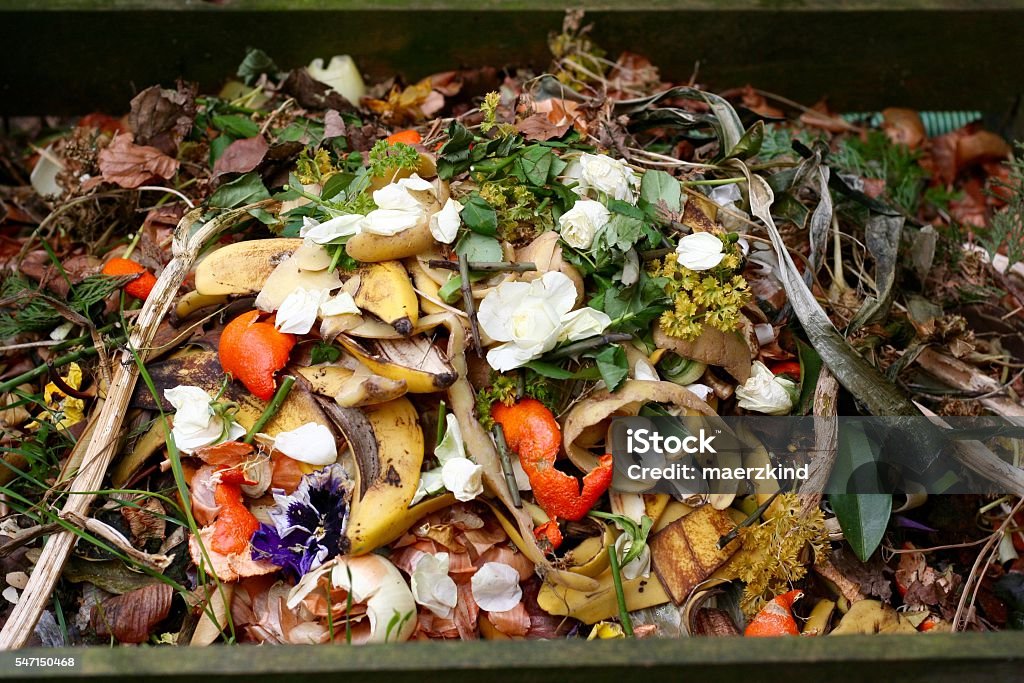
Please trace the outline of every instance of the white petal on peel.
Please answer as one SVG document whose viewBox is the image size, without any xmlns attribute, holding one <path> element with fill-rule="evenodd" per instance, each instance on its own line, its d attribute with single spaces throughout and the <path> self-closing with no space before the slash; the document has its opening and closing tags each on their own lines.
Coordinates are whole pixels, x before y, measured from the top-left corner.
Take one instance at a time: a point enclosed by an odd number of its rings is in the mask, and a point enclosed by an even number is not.
<svg viewBox="0 0 1024 683">
<path fill-rule="evenodd" d="M 454 414 L 448 413 L 446 416 L 446 429 L 445 434 L 441 441 L 435 448 L 434 455 L 443 466 L 449 459 L 457 458 L 466 458 L 466 454 L 464 442 L 458 420 Z"/>
<path fill-rule="evenodd" d="M 428 496 L 439 493 L 445 489 L 442 476 L 442 469 L 441 467 L 422 472 L 413 499 L 409 502 L 410 507 L 424 499 Z"/>
<path fill-rule="evenodd" d="M 362 313 L 355 303 L 352 295 L 344 291 L 340 291 L 336 294 L 320 303 L 320 314 L 324 316 L 340 315 L 345 314 L 357 314 Z"/>
<path fill-rule="evenodd" d="M 576 341 L 601 334 L 611 323 L 611 318 L 605 313 L 589 307 L 585 307 L 570 312 L 564 316 L 559 334 L 559 341 Z"/>
<path fill-rule="evenodd" d="M 334 463 L 337 459 L 337 448 L 334 436 L 330 429 L 324 425 L 310 422 L 295 429 L 277 434 L 274 444 L 274 449 L 295 460 L 315 466 L 322 466 Z"/>
<path fill-rule="evenodd" d="M 275 325 L 281 332 L 293 334 L 307 334 L 313 326 L 318 318 L 320 306 L 327 296 L 327 290 L 309 290 L 299 287 L 287 295 L 278 308 Z"/>
<path fill-rule="evenodd" d="M 450 618 L 457 603 L 458 594 L 456 585 L 449 575 L 450 560 L 447 552 L 425 553 L 419 559 L 411 576 L 411 588 L 414 600 L 440 618 Z"/>
<path fill-rule="evenodd" d="M 394 183 L 385 186 L 373 192 L 373 199 L 379 209 L 417 212 L 423 210 L 420 202 L 413 196 L 409 192 L 406 186 L 398 183 Z"/>
<path fill-rule="evenodd" d="M 338 238 L 354 236 L 361 231 L 361 226 L 364 216 L 357 214 L 349 214 L 336 217 L 322 223 L 308 217 L 303 217 L 303 226 L 300 230 L 300 236 L 321 245 L 329 243 Z"/>
<path fill-rule="evenodd" d="M 448 245 L 454 241 L 461 223 L 461 214 L 462 204 L 452 198 L 448 198 L 443 208 L 432 216 L 430 220 L 430 231 L 435 240 Z"/>
<path fill-rule="evenodd" d="M 494 562 L 488 562 L 478 569 L 471 579 L 471 586 L 474 598 L 481 609 L 491 612 L 501 612 L 513 609 L 520 601 L 522 597 L 522 591 L 519 584 L 519 574 L 517 570 L 506 564 Z"/>
<path fill-rule="evenodd" d="M 392 236 L 416 226 L 423 219 L 423 212 L 418 209 L 414 210 L 392 209 L 381 208 L 370 212 L 363 220 L 361 229 L 365 232 L 385 236 Z"/>
<path fill-rule="evenodd" d="M 685 388 L 699 397 L 700 399 L 706 401 L 714 393 L 712 388 L 706 385 L 699 383 L 694 383 L 686 386 Z"/>
</svg>

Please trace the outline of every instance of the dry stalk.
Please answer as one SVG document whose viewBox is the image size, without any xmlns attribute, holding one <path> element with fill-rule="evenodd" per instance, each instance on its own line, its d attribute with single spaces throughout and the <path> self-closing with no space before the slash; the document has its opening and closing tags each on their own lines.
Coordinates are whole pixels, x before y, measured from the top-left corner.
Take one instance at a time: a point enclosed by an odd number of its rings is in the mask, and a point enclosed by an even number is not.
<svg viewBox="0 0 1024 683">
<path fill-rule="evenodd" d="M 128 342 L 144 363 L 149 356 L 152 343 L 159 324 L 168 313 L 181 284 L 192 268 L 204 244 L 224 230 L 247 216 L 250 209 L 268 204 L 269 200 L 227 212 L 196 228 L 203 210 L 195 210 L 185 215 L 176 227 L 172 248 L 173 257 L 158 279 L 138 318 L 138 323 Z M 82 459 L 82 466 L 72 483 L 72 491 L 60 513 L 62 517 L 86 515 L 106 472 L 115 453 L 122 423 L 127 412 L 127 405 L 139 376 L 139 369 L 130 351 L 126 350 L 120 355 L 105 402 L 97 418 L 93 433 Z M 23 646 L 31 635 L 78 537 L 72 531 L 63 531 L 48 538 L 20 601 L 15 607 L 0 633 L 0 650 L 16 649 Z"/>
</svg>

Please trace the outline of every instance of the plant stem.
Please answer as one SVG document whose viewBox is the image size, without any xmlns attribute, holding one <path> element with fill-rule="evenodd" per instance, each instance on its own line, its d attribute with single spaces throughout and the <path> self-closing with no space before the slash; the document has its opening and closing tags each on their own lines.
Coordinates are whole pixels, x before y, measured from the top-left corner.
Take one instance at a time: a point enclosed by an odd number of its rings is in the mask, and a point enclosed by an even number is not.
<svg viewBox="0 0 1024 683">
<path fill-rule="evenodd" d="M 472 284 L 469 275 L 469 263 L 465 254 L 459 255 L 459 268 L 464 307 L 470 321 L 471 333 L 474 349 L 479 358 L 483 356 L 483 349 L 481 341 L 475 306 L 472 291 Z"/>
<path fill-rule="evenodd" d="M 242 440 L 245 443 L 250 444 L 254 441 L 255 436 L 278 411 L 290 392 L 295 382 L 294 376 L 287 376 L 283 378 L 280 386 L 267 406 Z"/>
<path fill-rule="evenodd" d="M 496 443 L 504 476 L 512 499 L 515 507 L 522 508 L 522 503 L 514 471 L 512 467 L 509 449 L 504 435 L 503 428 L 501 424 L 496 423 L 492 428 L 492 433 Z"/>
<path fill-rule="evenodd" d="M 745 178 L 739 177 L 737 178 L 707 179 L 703 180 L 687 181 L 680 181 L 682 186 L 717 186 L 741 183 L 742 182 L 746 182 Z"/>
<path fill-rule="evenodd" d="M 447 407 L 445 401 L 441 400 L 439 404 L 435 446 L 440 444 L 444 437 L 446 432 L 446 419 Z"/>
<path fill-rule="evenodd" d="M 631 620 L 626 603 L 618 558 L 614 545 L 609 545 L 607 549 L 613 581 L 617 599 L 620 619 L 625 635 L 631 638 L 635 637 Z"/>
<path fill-rule="evenodd" d="M 469 269 L 473 271 L 486 272 L 528 272 L 537 270 L 536 264 L 529 262 L 520 263 L 506 262 L 484 262 L 470 261 L 468 264 Z M 458 271 L 460 268 L 460 264 L 455 262 L 442 259 L 432 259 L 427 262 L 430 267 Z"/>
<path fill-rule="evenodd" d="M 54 359 L 52 363 L 39 365 L 35 368 L 10 379 L 0 383 L 0 394 L 8 392 L 20 385 L 24 383 L 29 382 L 46 373 L 51 369 L 56 369 L 85 358 L 97 355 L 98 349 L 94 346 L 90 346 Z"/>
<path fill-rule="evenodd" d="M 627 341 L 633 338 L 633 335 L 628 333 L 611 333 L 575 342 L 552 352 L 547 356 L 547 360 L 556 360 L 568 357 L 580 352 L 616 343 Z"/>
</svg>

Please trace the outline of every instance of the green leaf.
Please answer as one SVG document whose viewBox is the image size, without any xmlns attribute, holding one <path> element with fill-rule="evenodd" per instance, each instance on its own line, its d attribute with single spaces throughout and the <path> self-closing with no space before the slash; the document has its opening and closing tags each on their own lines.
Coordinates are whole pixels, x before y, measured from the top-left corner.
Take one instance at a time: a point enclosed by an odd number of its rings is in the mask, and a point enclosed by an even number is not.
<svg viewBox="0 0 1024 683">
<path fill-rule="evenodd" d="M 520 154 L 517 165 L 522 172 L 524 180 L 538 186 L 544 185 L 548 179 L 554 157 L 553 151 L 548 147 L 537 145 L 525 148 Z"/>
<path fill-rule="evenodd" d="M 655 170 L 648 170 L 642 176 L 640 192 L 641 198 L 653 205 L 663 202 L 671 212 L 679 212 L 681 208 L 681 187 L 678 180 L 665 171 Z"/>
<path fill-rule="evenodd" d="M 610 391 L 615 391 L 625 380 L 630 372 L 627 358 L 624 348 L 620 345 L 616 344 L 608 346 L 595 354 L 584 354 L 585 357 L 590 357 L 595 360 L 601 376 Z"/>
<path fill-rule="evenodd" d="M 610 199 L 607 203 L 607 207 L 612 213 L 639 220 L 643 220 L 645 216 L 642 210 L 631 204 L 622 200 Z"/>
<path fill-rule="evenodd" d="M 836 515 L 847 541 L 858 558 L 864 563 L 868 560 L 881 543 L 887 527 L 892 507 L 892 496 L 887 494 L 831 494 L 829 498 L 831 506 Z"/>
<path fill-rule="evenodd" d="M 219 187 L 208 200 L 208 205 L 215 208 L 230 209 L 269 198 L 270 196 L 259 175 L 253 171 Z"/>
<path fill-rule="evenodd" d="M 354 173 L 335 173 L 329 177 L 323 185 L 320 197 L 326 201 L 336 196 L 342 191 L 347 189 L 356 176 Z"/>
<path fill-rule="evenodd" d="M 442 180 L 447 180 L 466 170 L 472 161 L 470 146 L 474 140 L 474 136 L 468 129 L 453 120 L 447 132 L 449 139 L 442 147 L 439 153 L 437 165 L 438 175 Z"/>
<path fill-rule="evenodd" d="M 524 366 L 544 377 L 559 380 L 582 379 L 592 380 L 600 377 L 600 373 L 597 367 L 585 367 L 575 372 L 567 370 L 554 363 L 537 360 L 529 362 Z"/>
<path fill-rule="evenodd" d="M 260 126 L 254 121 L 246 116 L 238 115 L 215 115 L 212 119 L 212 123 L 214 127 L 238 139 L 256 137 L 260 132 Z"/>
<path fill-rule="evenodd" d="M 210 165 L 213 166 L 227 148 L 234 140 L 228 135 L 221 135 L 210 141 L 209 160 Z"/>
<path fill-rule="evenodd" d="M 747 130 L 736 144 L 729 152 L 725 158 L 733 158 L 746 159 L 757 155 L 761 148 L 764 140 L 765 132 L 764 121 L 758 120 Z"/>
<path fill-rule="evenodd" d="M 311 350 L 310 360 L 312 364 L 329 363 L 337 361 L 341 356 L 341 349 L 335 346 L 322 342 L 318 342 Z"/>
<path fill-rule="evenodd" d="M 244 80 L 247 85 L 252 83 L 257 77 L 265 73 L 270 74 L 274 74 L 279 70 L 273 59 L 268 56 L 265 52 L 257 48 L 250 48 L 236 71 L 236 75 Z"/>
<path fill-rule="evenodd" d="M 471 232 L 465 234 L 456 246 L 456 254 L 465 255 L 468 261 L 481 262 L 499 262 L 503 260 L 503 252 L 501 244 L 496 238 Z"/>
<path fill-rule="evenodd" d="M 798 402 L 798 408 L 795 414 L 800 415 L 809 415 L 813 407 L 814 397 L 823 362 L 813 347 L 797 339 L 797 347 L 799 360 L 801 368 L 800 383 L 800 396 Z"/>
<path fill-rule="evenodd" d="M 497 235 L 497 216 L 495 210 L 489 205 L 487 201 L 478 196 L 471 196 L 465 203 L 461 216 L 463 223 L 472 230 L 483 235 L 493 236 Z"/>
</svg>

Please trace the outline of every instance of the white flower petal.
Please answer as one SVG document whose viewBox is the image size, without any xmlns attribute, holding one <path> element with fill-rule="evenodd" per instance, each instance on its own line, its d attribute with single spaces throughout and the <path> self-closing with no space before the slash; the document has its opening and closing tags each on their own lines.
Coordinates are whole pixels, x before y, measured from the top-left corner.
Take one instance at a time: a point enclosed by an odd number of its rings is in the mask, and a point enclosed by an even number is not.
<svg viewBox="0 0 1024 683">
<path fill-rule="evenodd" d="M 411 576 L 411 588 L 414 600 L 437 616 L 444 619 L 451 618 L 458 596 L 456 585 L 449 575 L 450 559 L 448 553 L 424 553 L 419 559 Z"/>
<path fill-rule="evenodd" d="M 442 466 L 442 479 L 446 489 L 452 492 L 457 500 L 467 502 L 474 499 L 483 493 L 482 467 L 467 458 L 457 457 L 449 460 Z"/>
<path fill-rule="evenodd" d="M 506 564 L 494 562 L 488 562 L 478 569 L 471 579 L 471 586 L 474 598 L 481 609 L 491 612 L 501 612 L 513 609 L 520 601 L 522 597 L 522 591 L 519 584 L 519 575 L 517 570 Z"/>
<path fill-rule="evenodd" d="M 397 181 L 397 185 L 408 191 L 415 191 L 422 192 L 427 191 L 434 193 L 435 189 L 432 183 L 422 178 L 414 172 L 410 177 L 401 179 Z"/>
<path fill-rule="evenodd" d="M 685 388 L 696 395 L 702 400 L 707 401 L 709 397 L 713 395 L 713 389 L 706 385 L 699 383 L 694 383 L 685 386 Z"/>
<path fill-rule="evenodd" d="M 415 494 L 409 505 L 412 506 L 429 496 L 439 493 L 445 488 L 442 477 L 442 469 L 440 467 L 420 473 L 420 477 Z"/>
<path fill-rule="evenodd" d="M 634 203 L 634 190 L 638 183 L 638 178 L 625 162 L 605 155 L 598 155 L 583 153 L 580 158 L 580 187 L 584 190 L 592 189 L 605 194 L 614 199 Z"/>
<path fill-rule="evenodd" d="M 322 223 L 314 219 L 307 217 L 303 217 L 303 225 L 300 231 L 300 237 L 308 239 L 322 246 L 340 238 L 353 236 L 359 233 L 364 216 L 357 214 L 348 214 L 336 217 Z"/>
<path fill-rule="evenodd" d="M 529 349 L 524 349 L 511 342 L 489 349 L 486 358 L 491 368 L 499 372 L 505 372 L 520 367 L 543 354 L 543 351 L 535 352 Z"/>
<path fill-rule="evenodd" d="M 340 291 L 332 297 L 326 298 L 320 305 L 320 315 L 327 316 L 347 314 L 357 314 L 362 313 L 355 303 L 352 295 L 344 291 Z"/>
<path fill-rule="evenodd" d="M 176 447 L 183 452 L 190 453 L 197 448 L 215 443 L 224 435 L 224 421 L 214 415 L 211 407 L 212 397 L 200 387 L 182 385 L 164 391 L 164 397 L 175 409 L 172 432 Z M 230 441 L 244 434 L 245 430 L 233 422 L 227 436 Z"/>
<path fill-rule="evenodd" d="M 532 280 L 533 291 L 537 292 L 538 282 L 541 286 L 541 295 L 547 303 L 551 305 L 559 317 L 563 316 L 571 310 L 575 304 L 577 292 L 573 281 L 566 275 L 558 271 L 548 271 L 540 279 Z"/>
<path fill-rule="evenodd" d="M 651 563 L 651 557 L 650 546 L 645 545 L 639 556 L 622 566 L 620 570 L 623 578 L 627 580 L 632 580 L 642 577 L 647 577 L 650 575 Z M 629 551 L 631 544 L 631 539 L 627 534 L 623 533 L 616 539 L 615 546 L 616 553 L 621 561 Z"/>
<path fill-rule="evenodd" d="M 419 212 L 423 209 L 421 203 L 409 192 L 409 188 L 400 181 L 399 183 L 391 183 L 373 192 L 373 199 L 379 209 Z"/>
<path fill-rule="evenodd" d="M 448 198 L 443 208 L 432 216 L 430 220 L 430 230 L 433 237 L 439 242 L 449 244 L 455 240 L 461 223 L 461 216 L 462 204 L 452 198 Z"/>
<path fill-rule="evenodd" d="M 440 443 L 435 447 L 434 453 L 439 462 L 443 465 L 451 459 L 456 458 L 466 458 L 466 454 L 464 442 L 458 420 L 454 414 L 448 413 L 446 416 L 446 431 L 444 436 Z"/>
<path fill-rule="evenodd" d="M 602 333 L 611 323 L 611 318 L 605 313 L 589 307 L 585 307 L 568 313 L 563 319 L 561 328 L 559 332 L 559 341 L 575 341 L 591 337 Z"/>
<path fill-rule="evenodd" d="M 295 460 L 315 466 L 324 466 L 334 463 L 337 459 L 337 448 L 334 436 L 330 429 L 322 424 L 310 422 L 290 431 L 278 433 L 274 442 L 274 449 Z"/>
<path fill-rule="evenodd" d="M 610 216 L 610 212 L 602 203 L 591 200 L 582 199 L 576 201 L 572 209 L 560 216 L 559 221 L 559 232 L 562 239 L 571 246 L 577 249 L 586 250 L 592 246 L 594 238 L 598 231 L 606 225 Z"/>
<path fill-rule="evenodd" d="M 310 290 L 300 287 L 292 291 L 282 302 L 277 312 L 275 326 L 281 332 L 293 334 L 307 334 L 315 323 L 318 316 L 321 304 L 327 298 L 327 290 Z"/>
<path fill-rule="evenodd" d="M 421 209 L 410 210 L 386 208 L 380 208 L 369 213 L 362 221 L 361 228 L 364 232 L 386 236 L 394 235 L 416 226 L 423 219 L 423 213 Z"/>
<path fill-rule="evenodd" d="M 634 366 L 634 379 L 644 381 L 660 381 L 660 378 L 654 366 L 645 360 L 638 360 Z"/>
<path fill-rule="evenodd" d="M 761 361 L 755 361 L 751 368 L 751 375 L 744 384 L 736 388 L 736 395 L 739 400 L 737 405 L 744 409 L 772 415 L 784 415 L 789 413 L 793 406 L 794 400 L 795 384 L 787 379 L 777 377 Z"/>
<path fill-rule="evenodd" d="M 531 287 L 529 283 L 521 282 L 503 282 L 488 293 L 479 304 L 478 311 L 478 324 L 491 339 L 502 342 L 511 341 L 513 337 L 511 330 L 511 317 L 510 312 L 520 307 L 531 293 Z"/>
<path fill-rule="evenodd" d="M 716 236 L 707 232 L 695 232 L 681 238 L 677 246 L 678 262 L 685 267 L 694 271 L 703 271 L 715 267 L 721 262 L 725 255 L 723 251 L 725 244 Z"/>
</svg>

